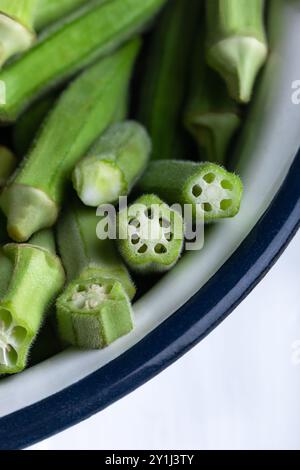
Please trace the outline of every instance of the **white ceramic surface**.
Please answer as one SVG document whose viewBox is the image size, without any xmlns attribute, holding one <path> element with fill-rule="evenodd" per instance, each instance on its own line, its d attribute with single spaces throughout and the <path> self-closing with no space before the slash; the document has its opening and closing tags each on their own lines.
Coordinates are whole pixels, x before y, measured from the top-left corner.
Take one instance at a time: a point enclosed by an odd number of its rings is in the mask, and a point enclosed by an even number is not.
<svg viewBox="0 0 300 470">
<path fill-rule="evenodd" d="M 36 402 L 70 385 L 96 370 L 115 358 L 135 344 L 173 313 L 200 289 L 237 248 L 267 208 L 280 186 L 299 147 L 300 135 L 300 106 L 292 103 L 292 82 L 300 78 L 299 31 L 300 17 L 300 2 L 293 0 L 271 0 L 273 8 L 272 24 L 282 28 L 282 36 L 273 43 L 268 66 L 263 75 L 255 100 L 254 106 L 260 106 L 260 121 L 246 125 L 245 137 L 238 151 L 238 168 L 245 185 L 245 195 L 242 210 L 236 219 L 217 224 L 206 241 L 203 251 L 185 256 L 176 268 L 140 300 L 135 304 L 136 328 L 133 333 L 121 339 L 104 351 L 84 352 L 70 349 L 18 375 L 1 380 L 0 389 L 0 417 L 4 416 Z"/>
</svg>

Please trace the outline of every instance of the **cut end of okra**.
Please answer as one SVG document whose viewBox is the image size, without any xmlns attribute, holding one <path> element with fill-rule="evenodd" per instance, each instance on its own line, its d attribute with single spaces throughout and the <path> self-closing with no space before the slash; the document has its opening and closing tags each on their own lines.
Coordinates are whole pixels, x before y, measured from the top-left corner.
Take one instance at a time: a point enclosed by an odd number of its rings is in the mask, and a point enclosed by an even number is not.
<svg viewBox="0 0 300 470">
<path fill-rule="evenodd" d="M 59 334 L 63 340 L 75 346 L 87 349 L 100 349 L 107 346 L 119 338 L 130 332 L 133 328 L 133 319 L 132 308 L 128 297 L 121 283 L 115 280 L 103 278 L 92 278 L 71 282 L 65 291 L 58 299 L 56 304 L 57 310 L 57 319 Z"/>
<path fill-rule="evenodd" d="M 15 169 L 17 164 L 17 160 L 15 156 L 9 149 L 5 147 L 0 145 L 0 187 L 4 185 Z"/>
<path fill-rule="evenodd" d="M 118 243 L 120 252 L 128 266 L 134 271 L 143 273 L 154 272 L 162 272 L 167 271 L 173 267 L 179 259 L 183 248 L 184 238 L 184 223 L 181 215 L 171 208 L 155 195 L 144 195 L 128 208 L 128 212 L 124 209 L 118 214 L 119 236 Z"/>
<path fill-rule="evenodd" d="M 186 116 L 186 126 L 196 140 L 200 149 L 204 151 L 208 160 L 217 163 L 222 164 L 225 162 L 227 149 L 234 133 L 236 132 L 240 125 L 241 121 L 237 114 L 229 112 L 225 113 L 226 112 L 215 113 L 211 112 L 211 113 L 201 115 L 192 113 L 188 113 Z"/>
<path fill-rule="evenodd" d="M 27 329 L 14 321 L 12 313 L 7 308 L 0 308 L 0 374 L 6 374 L 15 373 L 24 369 L 26 362 L 26 351 L 32 339 L 31 335 L 29 335 Z"/>
<path fill-rule="evenodd" d="M 128 186 L 122 172 L 115 163 L 114 161 L 106 160 L 99 161 L 98 157 L 97 156 L 81 161 L 74 170 L 72 179 L 74 188 L 82 202 L 88 206 L 95 207 L 105 203 L 113 203 L 117 200 L 119 196 L 127 194 L 128 190 Z"/>
<path fill-rule="evenodd" d="M 145 169 L 151 153 L 151 140 L 145 128 L 137 122 L 133 121 L 126 121 L 113 125 L 103 134 L 90 151 L 87 157 L 83 159 L 77 164 L 73 173 L 73 185 L 79 197 L 85 205 L 95 207 L 105 203 L 112 203 L 116 202 L 119 196 L 127 195 L 137 180 L 141 175 Z"/>
<path fill-rule="evenodd" d="M 14 183 L 6 188 L 5 188 L 0 198 L 0 206 L 7 218 L 7 230 L 10 237 L 17 242 L 22 242 L 26 241 L 36 232 L 42 229 L 50 227 L 55 223 L 58 215 L 57 205 L 52 201 L 46 193 L 36 188 L 29 186 Z"/>
<path fill-rule="evenodd" d="M 184 199 L 186 203 L 193 204 L 195 210 L 199 216 L 203 217 L 206 222 L 212 221 L 217 219 L 234 217 L 239 212 L 243 191 L 243 186 L 240 178 L 236 175 L 227 171 L 218 165 L 210 163 L 199 164 L 199 169 L 187 182 L 184 189 Z"/>
<path fill-rule="evenodd" d="M 253 89 L 257 75 L 266 60 L 268 52 L 267 45 L 254 37 L 243 37 L 237 36 L 224 39 L 208 49 L 208 59 L 209 65 L 217 71 L 225 79 L 231 97 L 237 101 L 243 103 L 248 103 L 251 98 Z"/>
<path fill-rule="evenodd" d="M 18 21 L 0 12 L 0 68 L 9 59 L 16 54 L 21 53 L 29 49 L 35 40 L 35 36 L 33 32 Z"/>
</svg>

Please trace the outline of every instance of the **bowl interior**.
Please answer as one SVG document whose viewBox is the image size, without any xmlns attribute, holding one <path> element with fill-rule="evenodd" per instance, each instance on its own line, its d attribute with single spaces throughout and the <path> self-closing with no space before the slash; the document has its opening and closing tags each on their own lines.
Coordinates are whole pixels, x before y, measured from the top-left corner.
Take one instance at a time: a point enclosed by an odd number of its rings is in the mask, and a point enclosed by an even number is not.
<svg viewBox="0 0 300 470">
<path fill-rule="evenodd" d="M 239 143 L 235 158 L 237 171 L 242 177 L 245 187 L 245 193 L 242 209 L 237 218 L 218 223 L 207 230 L 204 247 L 201 251 L 188 253 L 171 273 L 167 275 L 135 304 L 136 326 L 134 332 L 118 341 L 105 350 L 86 352 L 69 349 L 27 370 L 20 375 L 2 379 L 0 389 L 0 417 L 4 416 L 32 404 L 65 388 L 105 365 L 130 348 L 171 315 L 202 287 L 238 247 L 266 210 L 280 187 L 291 165 L 299 146 L 300 105 L 292 104 L 292 82 L 300 78 L 300 59 L 298 47 L 299 37 L 300 11 L 299 3 L 293 0 L 271 1 L 272 7 L 270 25 L 271 48 L 269 62 L 259 81 L 254 101 Z M 273 38 L 273 27 L 276 32 Z"/>
</svg>

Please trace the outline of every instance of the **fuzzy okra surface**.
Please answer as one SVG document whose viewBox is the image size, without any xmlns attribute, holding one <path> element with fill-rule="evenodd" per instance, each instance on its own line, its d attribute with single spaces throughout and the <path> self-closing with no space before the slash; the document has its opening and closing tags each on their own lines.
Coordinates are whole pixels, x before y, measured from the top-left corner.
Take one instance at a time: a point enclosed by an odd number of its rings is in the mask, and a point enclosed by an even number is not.
<svg viewBox="0 0 300 470">
<path fill-rule="evenodd" d="M 108 129 L 93 146 L 86 157 L 79 162 L 74 169 L 72 178 L 74 187 L 81 201 L 88 206 L 96 207 L 102 204 L 116 202 L 119 196 L 123 196 L 127 195 L 145 170 L 150 156 L 151 148 L 151 141 L 144 127 L 134 121 L 127 121 L 115 124 Z"/>
<path fill-rule="evenodd" d="M 152 162 L 139 184 L 141 190 L 145 192 L 153 192 L 157 194 L 170 204 L 178 203 L 182 205 L 188 204 L 192 205 L 194 217 L 203 217 L 205 222 L 208 222 L 223 218 L 233 217 L 239 212 L 243 190 L 243 186 L 239 177 L 233 173 L 227 171 L 221 166 L 211 163 L 197 163 L 186 161 L 177 161 L 162 161 Z"/>
<path fill-rule="evenodd" d="M 0 71 L 0 79 L 6 86 L 6 103 L 0 105 L 0 120 L 13 122 L 29 104 L 50 89 L 67 80 L 98 59 L 117 49 L 123 43 L 138 33 L 159 10 L 166 0 L 112 0 L 104 2 L 95 1 L 87 3 L 86 7 L 82 9 L 82 13 L 69 22 L 63 22 L 60 28 L 56 29 L 39 42 L 24 55 Z"/>
<path fill-rule="evenodd" d="M 191 51 L 194 47 L 193 41 L 196 32 L 197 24 L 200 20 L 199 13 L 201 9 L 201 2 L 197 0 L 176 0 L 168 2 L 152 34 L 143 76 L 143 82 L 141 88 L 140 105 L 137 118 L 145 125 L 151 136 L 153 145 L 152 159 L 161 159 L 182 158 L 182 154 L 186 151 L 186 144 L 185 137 L 182 127 L 182 118 L 185 96 L 187 89 L 190 58 Z"/>
<path fill-rule="evenodd" d="M 135 288 L 130 276 L 118 253 L 114 240 L 106 239 L 100 240 L 97 236 L 97 226 L 101 219 L 95 215 L 95 211 L 80 204 L 73 203 L 62 216 L 58 225 L 58 236 L 59 250 L 67 273 L 68 283 L 64 291 L 58 299 L 56 305 L 57 324 L 60 336 L 65 341 L 76 346 L 89 349 L 97 349 L 105 347 L 120 337 L 130 332 L 133 328 L 133 315 L 130 300 L 135 294 Z"/>
<path fill-rule="evenodd" d="M 169 270 L 176 264 L 180 257 L 183 249 L 184 239 L 184 223 L 181 214 L 171 208 L 155 195 L 151 194 L 146 194 L 141 197 L 132 204 L 128 209 L 121 210 L 118 216 L 118 245 L 120 253 L 128 266 L 134 271 L 141 274 L 165 272 Z"/>
<path fill-rule="evenodd" d="M 47 118 L 38 137 L 25 160 L 15 175 L 14 179 L 1 195 L 0 200 L 1 207 L 7 218 L 7 229 L 11 238 L 17 241 L 27 241 L 32 234 L 41 229 L 51 227 L 56 221 L 63 197 L 67 182 L 76 163 L 84 155 L 95 140 L 106 128 L 114 118 L 119 102 L 127 88 L 134 62 L 140 46 L 139 40 L 133 40 L 113 54 L 109 56 L 85 71 L 66 89 Z"/>
<path fill-rule="evenodd" d="M 64 285 L 65 275 L 60 261 L 54 251 L 54 240 L 50 230 L 33 237 L 29 244 L 18 244 L 10 243 L 4 246 L 0 254 L 0 339 L 0 374 L 10 374 L 19 372 L 25 368 L 31 346 L 41 326 L 50 303 L 59 293 Z"/>
</svg>

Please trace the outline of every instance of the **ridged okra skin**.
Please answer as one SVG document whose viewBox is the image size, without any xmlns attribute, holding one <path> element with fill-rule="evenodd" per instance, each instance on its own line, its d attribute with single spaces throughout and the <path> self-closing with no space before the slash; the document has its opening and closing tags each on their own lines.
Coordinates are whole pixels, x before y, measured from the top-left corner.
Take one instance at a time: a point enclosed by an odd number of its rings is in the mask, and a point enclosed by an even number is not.
<svg viewBox="0 0 300 470">
<path fill-rule="evenodd" d="M 60 261 L 54 251 L 54 239 L 50 231 L 46 231 L 31 240 L 29 244 L 18 244 L 10 243 L 4 246 L 0 255 L 0 271 L 1 277 L 0 296 L 0 374 L 12 374 L 22 371 L 26 366 L 28 355 L 32 344 L 40 328 L 49 305 L 59 293 L 64 285 L 65 275 Z"/>
<path fill-rule="evenodd" d="M 5 184 L 10 176 L 11 176 L 17 165 L 17 159 L 11 150 L 4 146 L 0 145 L 0 188 Z"/>
<path fill-rule="evenodd" d="M 155 195 L 151 194 L 145 194 L 137 200 L 128 208 L 128 213 L 125 209 L 121 210 L 118 216 L 118 232 L 119 236 L 118 243 L 119 250 L 124 260 L 131 270 L 143 274 L 165 272 L 169 270 L 176 264 L 179 259 L 183 249 L 184 239 L 184 223 L 181 214 L 171 208 Z"/>
<path fill-rule="evenodd" d="M 177 160 L 179 161 L 162 161 L 152 162 L 139 184 L 141 190 L 145 192 L 154 192 L 170 204 L 178 203 L 182 205 L 189 204 L 193 205 L 193 211 L 194 217 L 203 217 L 205 222 L 213 221 L 218 219 L 234 217 L 239 212 L 243 190 L 243 186 L 239 177 L 233 173 L 228 172 L 221 166 L 211 163 L 198 163 Z"/>
<path fill-rule="evenodd" d="M 254 84 L 258 73 L 265 62 L 268 54 L 268 49 L 264 23 L 264 12 L 265 0 L 210 0 L 206 2 L 207 14 L 207 57 L 209 65 L 215 69 L 223 78 L 226 82 L 231 96 L 236 100 L 242 103 L 248 103 L 251 98 Z"/>
<path fill-rule="evenodd" d="M 144 127 L 134 121 L 125 121 L 125 122 L 114 124 L 99 138 L 88 153 L 87 157 L 81 160 L 76 166 L 73 172 L 73 185 L 79 197 L 85 205 L 95 207 L 105 203 L 113 203 L 117 201 L 118 197 L 128 195 L 134 185 L 145 170 L 151 153 L 151 141 Z"/>
<path fill-rule="evenodd" d="M 190 90 L 185 111 L 184 120 L 186 127 L 191 133 L 199 147 L 199 156 L 203 160 L 211 161 L 215 163 L 224 164 L 226 159 L 228 147 L 233 136 L 241 124 L 240 114 L 238 105 L 230 98 L 225 84 L 221 77 L 207 65 L 205 58 L 205 29 L 203 24 L 198 36 L 193 53 L 193 57 L 191 71 Z"/>
<path fill-rule="evenodd" d="M 71 21 L 62 22 L 61 28 L 56 28 L 51 34 L 47 35 L 24 55 L 1 71 L 0 76 L 6 87 L 6 103 L 0 106 L 0 120 L 13 122 L 29 104 L 52 88 L 64 82 L 98 59 L 114 51 L 127 40 L 137 34 L 159 10 L 166 0 L 111 0 L 103 2 L 95 0 L 87 3 L 80 14 Z"/>
<path fill-rule="evenodd" d="M 44 28 L 57 21 L 76 10 L 82 6 L 92 1 L 93 0 L 37 0 L 34 17 L 34 27 L 36 31 L 40 31 Z M 103 3 L 108 0 L 102 0 L 102 4 Z"/>
<path fill-rule="evenodd" d="M 95 211 L 82 205 L 74 203 L 62 216 L 58 225 L 58 236 L 59 250 L 66 270 L 69 283 L 57 301 L 57 321 L 59 333 L 63 340 L 75 346 L 88 349 L 97 349 L 105 347 L 120 337 L 130 332 L 133 327 L 133 316 L 130 301 L 135 295 L 135 288 L 130 276 L 117 251 L 114 240 L 106 239 L 101 241 L 97 236 L 97 226 L 101 219 L 97 217 Z"/>
<path fill-rule="evenodd" d="M 143 82 L 139 102 L 138 120 L 145 125 L 150 134 L 153 144 L 152 159 L 168 159 L 182 157 L 185 150 L 185 138 L 182 128 L 182 117 L 184 106 L 184 102 L 188 86 L 188 79 L 190 56 L 194 46 L 193 43 L 202 3 L 198 0 L 173 0 L 167 4 L 154 30 L 148 52 L 148 57 L 143 75 Z"/>
<path fill-rule="evenodd" d="M 37 0 L 0 0 L 0 67 L 9 59 L 16 54 L 24 52 L 33 44 L 35 37 L 33 30 L 33 24 L 34 16 Z"/>
<path fill-rule="evenodd" d="M 75 165 L 88 150 L 97 137 L 104 131 L 114 118 L 119 102 L 127 89 L 133 65 L 140 46 L 139 40 L 133 40 L 115 53 L 96 64 L 84 72 L 74 81 L 60 97 L 56 105 L 48 116 L 39 135 L 24 162 L 15 175 L 14 179 L 1 195 L 0 200 L 0 205 L 8 220 L 7 227 L 10 237 L 16 241 L 27 241 L 32 234 L 41 229 L 51 227 L 56 221 L 66 186 Z"/>
</svg>

